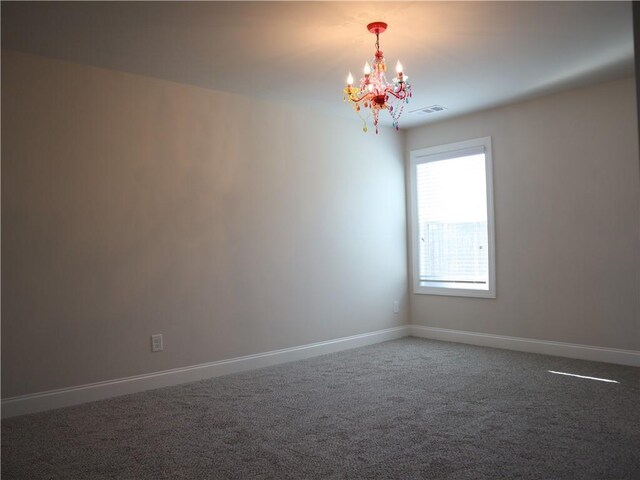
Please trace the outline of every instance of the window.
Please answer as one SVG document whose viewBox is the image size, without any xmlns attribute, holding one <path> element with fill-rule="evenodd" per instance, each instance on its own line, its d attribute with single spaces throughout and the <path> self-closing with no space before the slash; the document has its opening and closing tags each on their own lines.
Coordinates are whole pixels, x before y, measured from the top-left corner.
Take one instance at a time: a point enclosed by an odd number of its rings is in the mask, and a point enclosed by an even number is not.
<svg viewBox="0 0 640 480">
<path fill-rule="evenodd" d="M 495 298 L 495 248 L 494 236 L 491 137 L 477 139 L 411 151 L 410 158 L 412 229 L 411 234 L 414 293 Z"/>
</svg>

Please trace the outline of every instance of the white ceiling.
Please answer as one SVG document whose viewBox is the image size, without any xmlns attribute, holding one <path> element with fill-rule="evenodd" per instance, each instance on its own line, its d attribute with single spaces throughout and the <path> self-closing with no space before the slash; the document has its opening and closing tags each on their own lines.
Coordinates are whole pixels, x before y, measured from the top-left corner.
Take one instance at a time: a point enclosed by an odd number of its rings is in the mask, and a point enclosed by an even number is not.
<svg viewBox="0 0 640 480">
<path fill-rule="evenodd" d="M 400 127 L 408 127 L 543 94 L 633 74 L 633 38 L 631 2 L 153 2 L 2 2 L 2 46 L 7 48 L 214 89 L 227 91 L 353 118 L 355 114 L 342 101 L 342 87 L 349 69 L 356 75 L 373 54 L 375 37 L 366 31 L 366 23 L 380 20 L 389 23 L 388 31 L 381 35 L 381 46 L 391 70 L 399 57 L 413 85 L 414 96 L 407 110 L 441 103 L 449 110 L 425 116 L 404 113 Z"/>
</svg>

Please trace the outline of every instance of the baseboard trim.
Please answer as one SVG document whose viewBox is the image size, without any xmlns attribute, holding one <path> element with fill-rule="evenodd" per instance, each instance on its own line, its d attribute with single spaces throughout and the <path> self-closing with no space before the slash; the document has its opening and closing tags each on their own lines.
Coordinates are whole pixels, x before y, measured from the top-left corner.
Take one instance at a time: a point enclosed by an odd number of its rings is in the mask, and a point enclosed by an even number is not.
<svg viewBox="0 0 640 480">
<path fill-rule="evenodd" d="M 530 339 L 414 325 L 406 325 L 337 339 L 202 364 L 123 378 L 1 399 L 1 417 L 5 418 L 84 403 L 142 391 L 176 385 L 255 369 L 373 344 L 409 336 L 498 348 L 640 367 L 640 351 L 625 350 L 559 342 Z"/>
<path fill-rule="evenodd" d="M 446 329 L 416 325 L 409 325 L 408 330 L 410 336 L 498 348 L 565 357 L 640 367 L 640 351 L 616 349 L 576 344 L 497 335 Z"/>
<path fill-rule="evenodd" d="M 1 416 L 4 418 L 74 405 L 147 390 L 181 384 L 288 362 L 373 344 L 408 336 L 408 326 L 400 326 L 392 328 L 321 342 L 207 363 L 203 364 L 100 382 L 7 398 L 1 401 Z"/>
</svg>

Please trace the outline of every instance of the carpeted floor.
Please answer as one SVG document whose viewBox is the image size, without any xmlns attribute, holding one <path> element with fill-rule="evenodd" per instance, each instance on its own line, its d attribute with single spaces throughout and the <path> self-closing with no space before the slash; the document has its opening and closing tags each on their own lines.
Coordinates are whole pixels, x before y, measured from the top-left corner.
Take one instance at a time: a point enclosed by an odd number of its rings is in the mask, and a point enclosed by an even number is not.
<svg viewBox="0 0 640 480">
<path fill-rule="evenodd" d="M 640 369 L 427 340 L 408 338 L 259 370 L 52 411 L 2 421 L 2 479 L 313 479 L 320 478 L 383 479 L 640 479 Z M 618 380 L 618 384 L 552 374 L 550 370 Z"/>
</svg>

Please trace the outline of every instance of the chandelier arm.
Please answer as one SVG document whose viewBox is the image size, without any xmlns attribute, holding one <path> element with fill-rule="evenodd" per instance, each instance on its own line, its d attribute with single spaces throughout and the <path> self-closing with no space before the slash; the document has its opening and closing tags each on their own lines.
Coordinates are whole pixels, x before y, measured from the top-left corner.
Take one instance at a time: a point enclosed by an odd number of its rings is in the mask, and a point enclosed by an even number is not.
<svg viewBox="0 0 640 480">
<path fill-rule="evenodd" d="M 370 92 L 367 92 L 361 97 L 357 99 L 355 99 L 351 98 L 350 100 L 355 103 L 358 103 L 364 100 L 371 95 Z"/>
<path fill-rule="evenodd" d="M 392 95 L 396 98 L 402 100 L 406 98 L 407 96 L 407 91 L 403 89 L 399 92 L 403 94 L 402 95 L 398 95 L 390 89 L 387 93 L 391 94 Z"/>
</svg>

